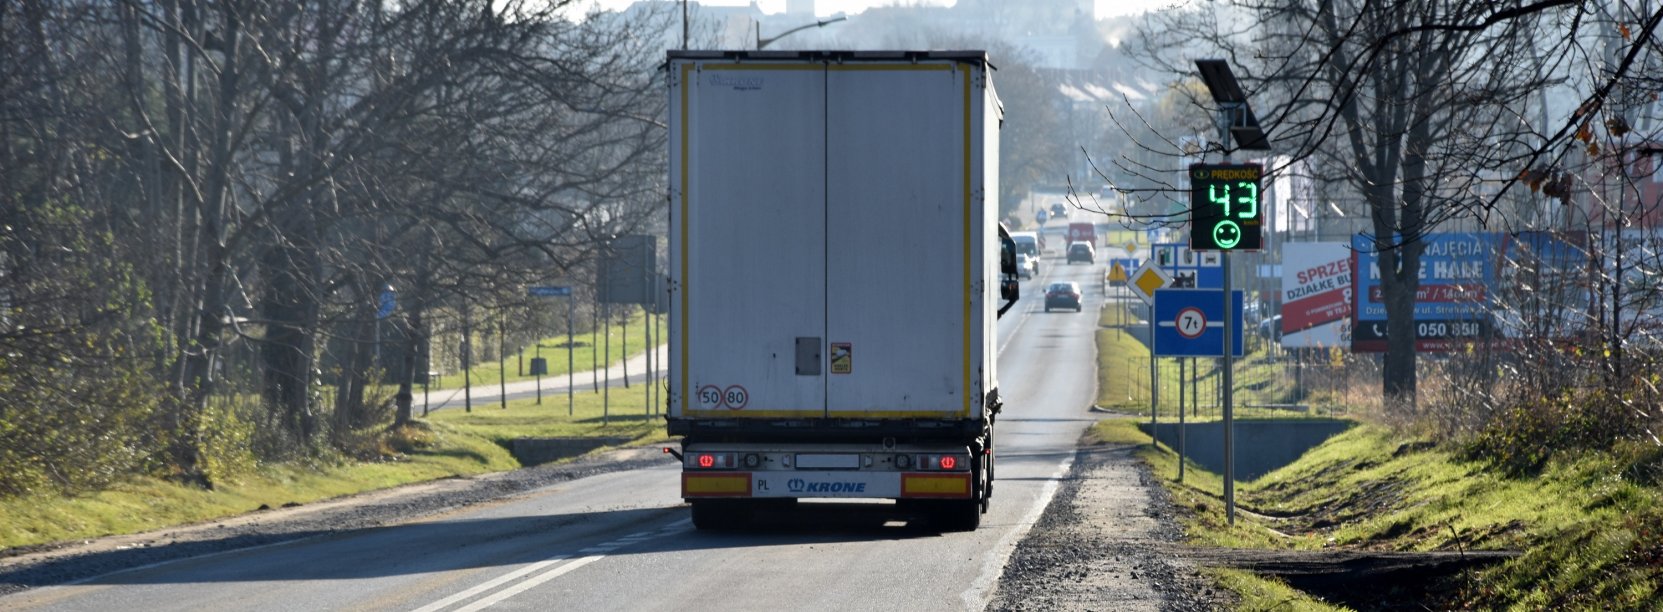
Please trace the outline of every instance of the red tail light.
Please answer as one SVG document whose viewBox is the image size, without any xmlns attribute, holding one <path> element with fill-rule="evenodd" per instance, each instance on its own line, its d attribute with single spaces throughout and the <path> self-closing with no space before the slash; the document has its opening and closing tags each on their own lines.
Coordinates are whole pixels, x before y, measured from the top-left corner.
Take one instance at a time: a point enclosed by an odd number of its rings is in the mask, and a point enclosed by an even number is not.
<svg viewBox="0 0 1663 612">
<path fill-rule="evenodd" d="M 965 463 L 967 457 L 949 454 L 923 454 L 917 456 L 917 469 L 925 471 L 963 471 L 969 469 L 969 465 Z"/>
<path fill-rule="evenodd" d="M 706 470 L 729 470 L 737 468 L 735 453 L 725 452 L 698 452 L 694 453 L 686 453 L 686 458 L 683 465 L 687 469 Z"/>
</svg>

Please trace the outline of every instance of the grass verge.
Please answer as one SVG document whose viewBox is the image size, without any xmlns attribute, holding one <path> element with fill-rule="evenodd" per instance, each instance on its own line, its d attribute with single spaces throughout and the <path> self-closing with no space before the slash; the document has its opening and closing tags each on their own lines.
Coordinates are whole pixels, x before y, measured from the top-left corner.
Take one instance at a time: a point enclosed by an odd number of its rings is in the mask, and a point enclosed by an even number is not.
<svg viewBox="0 0 1663 612">
<path fill-rule="evenodd" d="M 1221 586 L 1238 594 L 1240 602 L 1236 612 L 1336 612 L 1350 610 L 1344 607 L 1335 606 L 1312 598 L 1308 595 L 1280 581 L 1264 578 L 1246 570 L 1217 569 L 1208 571 Z"/>
<path fill-rule="evenodd" d="M 468 412 L 453 408 L 435 412 L 412 428 L 381 435 L 382 459 L 375 461 L 324 461 L 260 466 L 251 472 L 226 478 L 212 492 L 156 478 L 135 478 L 102 491 L 71 497 L 44 495 L 0 499 L 0 550 L 144 531 L 218 519 L 267 508 L 306 503 L 437 479 L 510 470 L 522 467 L 507 450 L 508 441 L 519 437 L 620 437 L 639 445 L 665 438 L 661 416 L 644 414 L 644 386 L 636 385 L 629 390 L 611 389 L 610 415 L 603 414 L 601 393 L 577 393 L 572 415 L 568 417 L 565 398 L 545 399 L 540 407 L 532 400 L 511 401 L 506 410 L 493 405 Z"/>
<path fill-rule="evenodd" d="M 1511 560 L 1435 580 L 1419 604 L 1429 609 L 1663 610 L 1663 474 L 1663 449 L 1653 443 L 1622 443 L 1610 451 L 1560 454 L 1537 473 L 1514 477 L 1489 461 L 1471 458 L 1460 448 L 1443 447 L 1367 423 L 1329 439 L 1294 462 L 1253 481 L 1236 483 L 1237 521 L 1231 526 L 1225 514 L 1222 477 L 1192 462 L 1185 465 L 1186 480 L 1177 483 L 1178 459 L 1171 449 L 1157 446 L 1129 419 L 1102 421 L 1092 428 L 1088 442 L 1133 444 L 1185 513 L 1186 538 L 1196 546 L 1280 550 L 1446 551 L 1513 550 L 1522 554 Z M 1149 413 L 1148 348 L 1113 322 L 1127 320 L 1123 313 L 1104 310 L 1098 334 L 1100 404 L 1141 416 Z M 1273 578 L 1242 570 L 1212 569 L 1216 581 L 1240 595 L 1243 610 L 1343 610 Z M 1175 416 L 1176 403 L 1161 402 L 1162 420 Z M 1177 392 L 1162 382 L 1163 399 Z"/>
<path fill-rule="evenodd" d="M 1222 501 L 1222 478 L 1191 463 L 1183 483 L 1175 482 L 1176 458 L 1168 449 L 1149 447 L 1149 438 L 1127 421 L 1107 421 L 1094 427 L 1094 439 L 1143 444 L 1139 452 L 1171 492 L 1175 503 L 1191 511 L 1184 528 L 1194 545 L 1264 549 L 1434 551 L 1521 550 L 1517 559 L 1446 578 L 1423 602 L 1432 609 L 1656 610 L 1663 599 L 1663 481 L 1658 478 L 1663 449 L 1640 444 L 1556 461 L 1536 476 L 1507 477 L 1485 462 L 1466 459 L 1458 452 L 1402 437 L 1377 426 L 1362 425 L 1329 440 L 1294 463 L 1252 482 L 1237 483 L 1237 524 L 1228 525 Z M 1274 580 L 1239 571 L 1218 571 L 1214 576 L 1243 597 L 1245 609 L 1322 609 L 1325 604 Z"/>
<path fill-rule="evenodd" d="M 611 363 L 618 364 L 645 352 L 646 342 L 643 331 L 648 315 L 637 309 L 628 319 L 628 325 L 611 325 L 609 329 L 601 329 L 579 334 L 569 340 L 565 334 L 551 336 L 521 350 L 509 353 L 498 360 L 473 364 L 466 375 L 460 370 L 433 378 L 430 389 L 451 389 L 464 387 L 465 376 L 476 386 L 531 380 L 535 378 L 530 372 L 532 359 L 540 354 L 547 362 L 548 372 L 544 378 L 565 376 L 569 371 L 586 372 L 604 366 L 609 352 Z M 658 315 L 660 325 L 665 324 L 665 316 Z M 568 359 L 568 344 L 571 348 L 571 355 Z"/>
</svg>

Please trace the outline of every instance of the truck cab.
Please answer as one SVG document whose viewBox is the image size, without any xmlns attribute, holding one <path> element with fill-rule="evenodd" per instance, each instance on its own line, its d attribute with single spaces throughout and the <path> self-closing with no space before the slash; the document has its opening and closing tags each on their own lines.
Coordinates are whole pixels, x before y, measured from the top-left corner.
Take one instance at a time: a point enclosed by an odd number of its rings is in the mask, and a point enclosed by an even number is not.
<svg viewBox="0 0 1663 612">
<path fill-rule="evenodd" d="M 1086 242 L 1095 246 L 1097 243 L 1097 237 L 1094 223 L 1084 222 L 1076 222 L 1070 224 L 1067 229 L 1067 242 L 1071 244 L 1075 242 Z"/>
</svg>

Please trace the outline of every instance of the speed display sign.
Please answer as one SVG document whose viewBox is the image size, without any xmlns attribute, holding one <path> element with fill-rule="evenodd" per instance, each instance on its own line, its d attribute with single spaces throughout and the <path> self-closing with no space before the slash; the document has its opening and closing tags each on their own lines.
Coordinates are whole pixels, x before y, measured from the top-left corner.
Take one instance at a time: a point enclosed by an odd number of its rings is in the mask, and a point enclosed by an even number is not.
<svg viewBox="0 0 1663 612">
<path fill-rule="evenodd" d="M 1264 170 L 1260 164 L 1192 164 L 1189 170 L 1191 185 L 1190 249 L 1198 251 L 1255 251 L 1262 248 L 1262 226 L 1264 214 L 1260 196 L 1260 187 Z"/>
</svg>

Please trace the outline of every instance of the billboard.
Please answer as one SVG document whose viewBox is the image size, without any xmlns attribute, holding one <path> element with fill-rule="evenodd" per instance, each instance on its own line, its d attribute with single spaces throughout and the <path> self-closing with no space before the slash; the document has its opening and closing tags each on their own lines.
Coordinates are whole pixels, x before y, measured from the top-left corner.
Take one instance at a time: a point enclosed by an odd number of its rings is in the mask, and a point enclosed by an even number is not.
<svg viewBox="0 0 1663 612">
<path fill-rule="evenodd" d="M 1459 349 L 1489 336 L 1489 289 L 1494 286 L 1494 263 L 1498 253 L 1498 233 L 1457 232 L 1425 234 L 1421 239 L 1425 247 L 1420 259 L 1419 282 L 1413 310 L 1417 352 L 1445 352 Z M 1357 352 L 1385 352 L 1387 333 L 1386 306 L 1377 262 L 1378 253 L 1372 236 L 1356 234 L 1352 240 L 1354 280 L 1352 349 Z"/>
<path fill-rule="evenodd" d="M 1352 294 L 1351 250 L 1347 244 L 1339 242 L 1289 243 L 1283 245 L 1282 286 L 1281 304 L 1282 346 L 1289 348 L 1321 348 L 1338 347 L 1349 348 L 1351 344 Z"/>
</svg>

